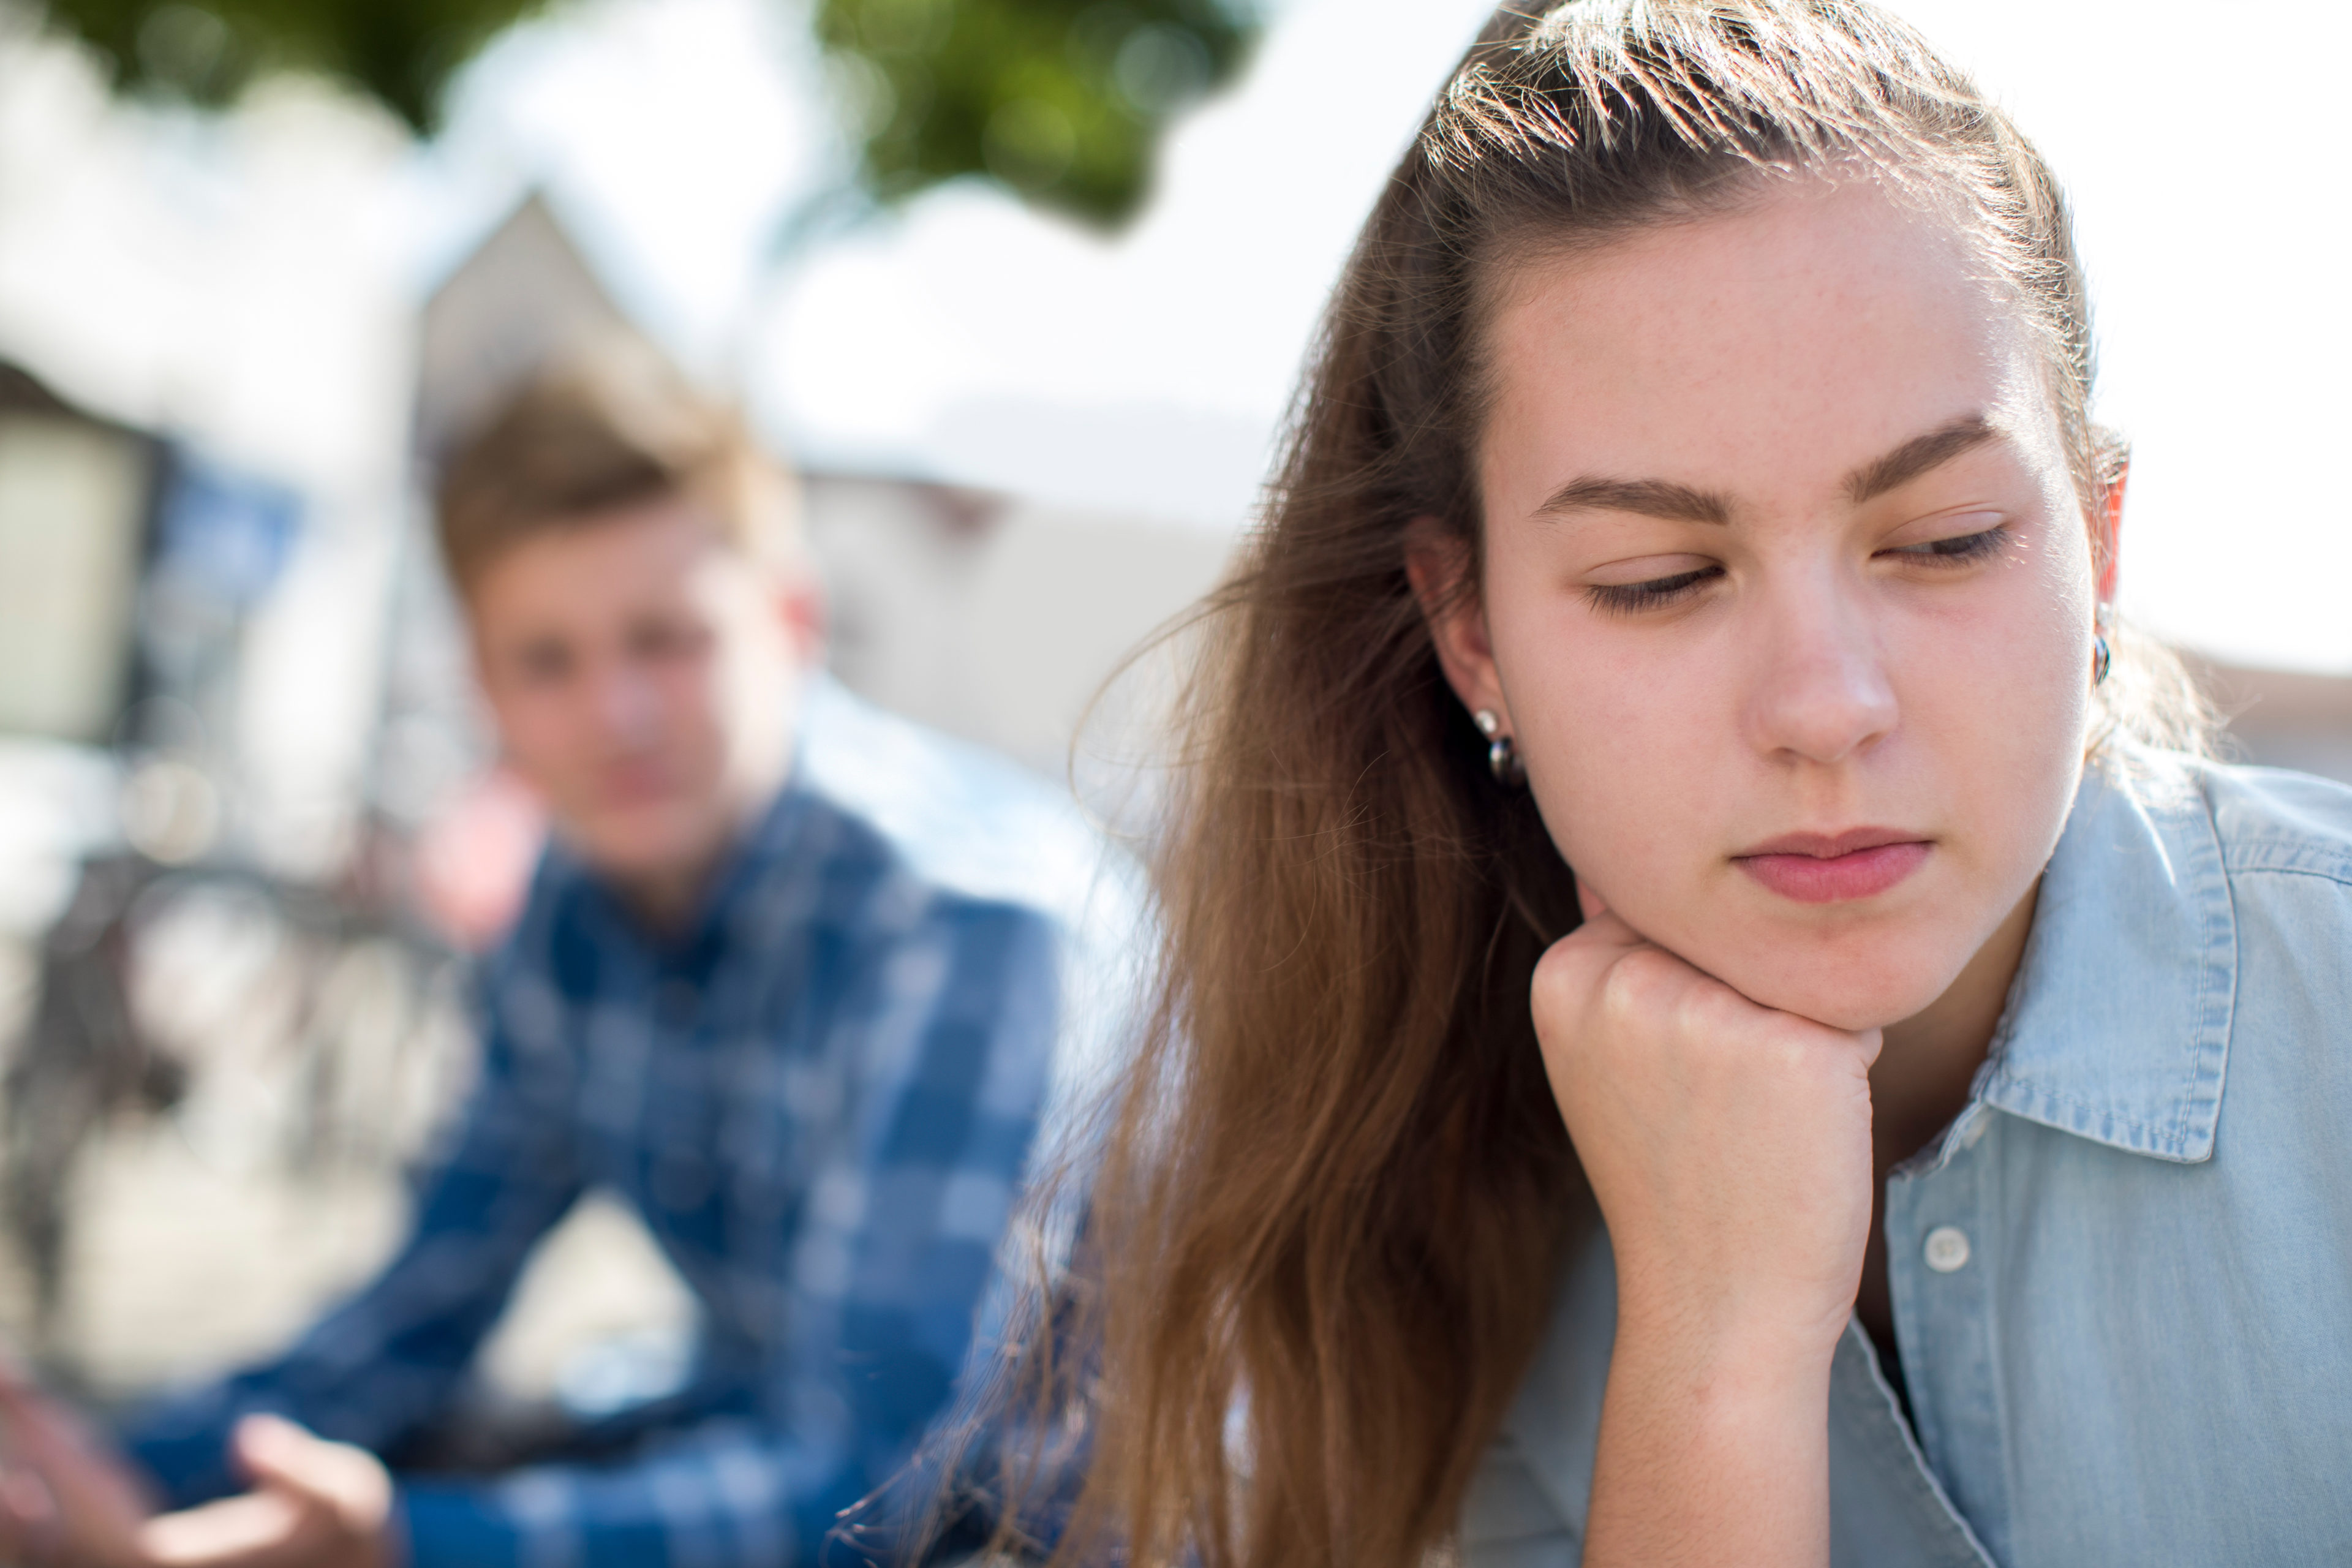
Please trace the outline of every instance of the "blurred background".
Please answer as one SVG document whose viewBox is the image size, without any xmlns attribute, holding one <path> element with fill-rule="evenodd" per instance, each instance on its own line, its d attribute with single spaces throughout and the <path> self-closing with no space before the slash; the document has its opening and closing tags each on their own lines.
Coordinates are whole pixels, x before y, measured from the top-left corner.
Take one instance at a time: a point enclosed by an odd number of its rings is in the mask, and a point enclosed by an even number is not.
<svg viewBox="0 0 2352 1568">
<path fill-rule="evenodd" d="M 536 850 L 536 814 L 495 772 L 426 537 L 419 479 L 451 433 L 549 353 L 584 335 L 632 331 L 731 396 L 809 479 L 809 524 L 832 595 L 834 672 L 878 702 L 1006 752 L 1116 815 L 1150 735 L 1150 681 L 1120 687 L 1074 752 L 1081 715 L 1127 651 L 1212 584 L 1251 510 L 1326 289 L 1430 94 L 1484 16 L 1483 0 L 0 0 L 0 1339 L 102 1402 L 267 1350 L 374 1264 L 400 1230 L 403 1174 L 471 1071 L 462 985 Z M 2352 778 L 2352 504 L 2340 482 L 2352 312 L 2340 279 L 2352 231 L 2332 142 L 2352 10 L 2319 0 L 2276 0 L 2250 43 L 2211 5 L 2082 0 L 1897 0 L 2012 105 L 2072 187 L 2102 324 L 2103 416 L 2136 443 L 2123 574 L 2126 614 L 2196 656 L 2250 756 Z M 546 1246 L 483 1370 L 498 1395 L 596 1413 L 661 1390 L 692 1331 L 686 1296 L 621 1210 L 592 1203 Z"/>
</svg>

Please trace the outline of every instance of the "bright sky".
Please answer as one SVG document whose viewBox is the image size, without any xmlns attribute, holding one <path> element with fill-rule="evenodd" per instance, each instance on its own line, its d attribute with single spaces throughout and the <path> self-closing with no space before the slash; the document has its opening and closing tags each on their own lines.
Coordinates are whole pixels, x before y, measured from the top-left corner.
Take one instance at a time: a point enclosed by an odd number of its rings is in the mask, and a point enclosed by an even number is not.
<svg viewBox="0 0 2352 1568">
<path fill-rule="evenodd" d="M 421 159 L 350 153 L 378 184 L 377 204 L 310 246 L 322 258 L 370 257 L 421 290 L 532 181 L 544 181 L 626 303 L 698 366 L 740 378 L 763 416 L 814 465 L 911 471 L 1102 508 L 1232 526 L 1248 508 L 1325 293 L 1380 183 L 1486 5 L 1483 0 L 1286 0 L 1246 82 L 1181 125 L 1168 147 L 1159 200 L 1129 233 L 1107 242 L 982 191 L 944 190 L 895 218 L 826 242 L 780 276 L 761 263 L 779 220 L 837 161 L 803 16 L 791 0 L 593 0 L 504 42 L 465 79 L 447 136 Z M 2352 230 L 2333 148 L 2352 12 L 2334 0 L 2271 0 L 2255 33 L 2233 8 L 2169 0 L 1896 0 L 1901 8 L 2008 101 L 2071 187 L 2100 317 L 2104 416 L 2136 441 L 2125 563 L 2126 608 L 2162 634 L 2245 661 L 2352 671 L 2352 506 L 2333 470 L 2351 414 L 2352 310 L 2339 279 Z M 28 276 L 52 302 L 72 299 L 70 248 L 0 245 L 0 335 L 22 322 Z M 285 342 L 283 374 L 243 370 L 249 447 L 268 448 L 266 383 L 320 387 Z M 283 310 L 291 283 L 283 259 L 256 267 Z M 91 354 L 123 352 L 120 332 L 91 331 Z M 233 267 L 205 272 L 209 290 L 236 291 Z"/>
</svg>

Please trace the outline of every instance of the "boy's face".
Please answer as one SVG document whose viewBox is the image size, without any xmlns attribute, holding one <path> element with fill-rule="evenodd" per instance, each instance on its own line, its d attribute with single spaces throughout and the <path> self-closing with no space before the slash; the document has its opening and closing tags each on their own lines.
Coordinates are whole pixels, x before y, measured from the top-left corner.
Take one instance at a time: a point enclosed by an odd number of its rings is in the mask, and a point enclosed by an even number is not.
<svg viewBox="0 0 2352 1568">
<path fill-rule="evenodd" d="M 780 584 L 728 542 L 699 504 L 687 498 L 667 498 L 532 534 L 491 560 L 474 583 L 467 605 L 478 672 L 509 763 L 542 795 L 559 832 L 598 873 L 667 913 L 691 897 L 744 819 L 781 784 L 789 755 L 797 676 L 815 654 L 814 595 L 806 584 Z"/>
</svg>

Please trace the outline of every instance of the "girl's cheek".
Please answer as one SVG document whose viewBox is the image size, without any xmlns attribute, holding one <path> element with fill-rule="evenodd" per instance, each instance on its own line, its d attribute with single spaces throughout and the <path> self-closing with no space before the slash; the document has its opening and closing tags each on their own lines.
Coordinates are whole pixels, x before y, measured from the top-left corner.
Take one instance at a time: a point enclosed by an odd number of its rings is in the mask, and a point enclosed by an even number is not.
<svg viewBox="0 0 2352 1568">
<path fill-rule="evenodd" d="M 1538 758 L 1530 770 L 1530 786 L 1556 848 L 1580 876 L 1605 893 L 1613 906 L 1623 901 L 1630 889 L 1663 886 L 1673 880 L 1660 845 L 1671 837 L 1660 829 L 1680 817 L 1687 839 L 1704 837 L 1704 828 L 1689 822 L 1673 782 L 1633 766 L 1633 750 L 1612 742 L 1604 752 L 1570 748 L 1559 755 Z"/>
</svg>

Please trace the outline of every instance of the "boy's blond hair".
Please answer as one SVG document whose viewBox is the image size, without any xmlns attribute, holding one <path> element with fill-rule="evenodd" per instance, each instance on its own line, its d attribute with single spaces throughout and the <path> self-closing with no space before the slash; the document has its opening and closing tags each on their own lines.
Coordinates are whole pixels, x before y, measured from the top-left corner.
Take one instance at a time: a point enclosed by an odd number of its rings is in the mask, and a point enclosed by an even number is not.
<svg viewBox="0 0 2352 1568">
<path fill-rule="evenodd" d="M 462 444 L 444 468 L 436 488 L 436 520 L 444 562 L 461 596 L 469 596 L 488 565 L 514 545 L 541 533 L 594 522 L 620 511 L 677 496 L 701 502 L 731 546 L 772 569 L 794 562 L 800 552 L 797 487 L 789 470 L 761 449 L 737 412 L 700 394 L 649 350 L 615 346 L 573 356 L 535 375 Z"/>
</svg>

